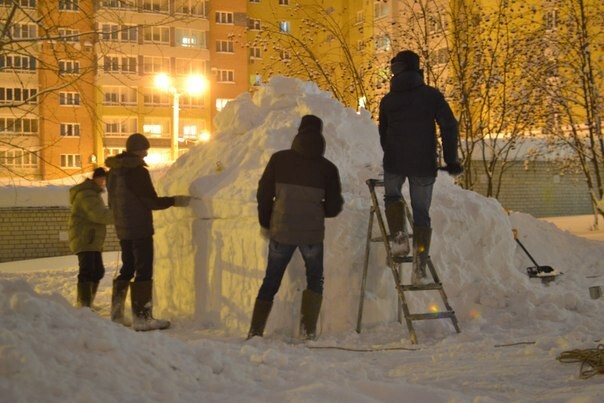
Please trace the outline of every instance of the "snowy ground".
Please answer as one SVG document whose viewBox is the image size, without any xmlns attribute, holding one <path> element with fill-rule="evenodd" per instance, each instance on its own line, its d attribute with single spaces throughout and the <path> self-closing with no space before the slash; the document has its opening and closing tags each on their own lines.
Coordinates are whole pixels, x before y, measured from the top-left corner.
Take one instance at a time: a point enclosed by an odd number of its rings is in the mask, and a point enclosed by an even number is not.
<svg viewBox="0 0 604 403">
<path fill-rule="evenodd" d="M 212 142 L 193 148 L 164 172 L 153 172 L 160 195 L 189 194 L 195 197 L 189 208 L 159 211 L 156 216 L 155 257 L 156 312 L 173 322 L 172 328 L 163 332 L 138 333 L 109 321 L 110 283 L 120 259 L 115 252 L 105 256 L 107 273 L 98 290 L 96 312 L 74 308 L 77 261 L 76 256 L 0 264 L 0 402 L 482 402 L 537 401 L 582 403 L 603 402 L 602 375 L 581 380 L 579 363 L 560 363 L 556 358 L 565 350 L 595 348 L 603 336 L 604 299 L 590 299 L 588 287 L 604 284 L 604 245 L 601 231 L 590 231 L 591 217 L 541 220 L 517 212 L 508 216 L 497 201 L 457 187 L 446 173 L 437 178 L 431 212 L 434 227 L 431 255 L 460 324 L 461 334 L 457 334 L 448 319 L 414 322 L 419 344 L 411 344 L 406 326 L 397 322 L 397 298 L 390 270 L 385 264 L 384 247 L 376 243 L 371 255 L 361 334 L 356 329 L 368 215 L 370 203 L 365 180 L 378 173 L 381 159 L 376 125 L 368 115 L 349 111 L 311 83 L 277 77 L 253 96 L 245 94 L 230 102 L 216 120 L 218 131 Z M 320 338 L 305 345 L 295 338 L 299 312 L 299 296 L 304 286 L 303 265 L 298 255 L 290 264 L 263 337 L 244 342 L 253 302 L 266 265 L 266 241 L 260 237 L 256 218 L 255 191 L 258 179 L 271 153 L 290 145 L 301 117 L 310 112 L 323 118 L 328 156 L 340 169 L 346 203 L 342 215 L 326 222 L 325 293 L 319 321 Z M 38 188 L 22 183 L 0 186 L 0 206 L 66 205 L 67 186 L 72 184 L 43 183 Z M 526 276 L 526 268 L 533 265 L 512 237 L 512 229 L 537 261 L 564 273 L 548 285 Z M 413 312 L 440 310 L 438 294 L 431 291 L 408 297 Z"/>
<path fill-rule="evenodd" d="M 274 334 L 244 342 L 242 337 L 225 337 L 217 329 L 200 328 L 197 324 L 175 320 L 173 328 L 163 332 L 137 333 L 107 320 L 112 274 L 120 258 L 116 252 L 104 256 L 108 271 L 101 284 L 97 298 L 100 316 L 86 309 L 76 310 L 71 305 L 75 298 L 76 259 L 72 256 L 0 264 L 0 400 L 8 402 L 112 402 L 277 401 L 300 402 L 453 402 L 536 401 L 585 403 L 602 401 L 602 375 L 585 380 L 579 378 L 579 364 L 560 363 L 555 358 L 563 351 L 578 348 L 593 348 L 601 339 L 603 328 L 601 320 L 603 300 L 590 301 L 586 287 L 581 295 L 567 295 L 565 285 L 572 267 L 565 267 L 565 274 L 547 288 L 536 280 L 531 285 L 537 293 L 548 292 L 572 305 L 567 312 L 543 309 L 541 321 L 526 329 L 506 330 L 506 318 L 487 318 L 477 312 L 473 323 L 461 322 L 461 334 L 455 334 L 449 323 L 417 323 L 419 345 L 410 345 L 406 327 L 395 321 L 356 333 L 353 328 L 337 337 L 330 337 L 305 345 Z M 590 217 L 558 219 L 560 227 L 580 232 L 590 225 Z M 587 241 L 554 229 L 555 236 L 570 237 L 579 245 L 589 244 L 604 252 L 602 241 Z M 584 305 L 598 312 L 591 321 L 577 321 Z M 585 280 L 586 286 L 592 282 L 604 285 L 600 270 L 598 277 Z M 528 295 L 521 303 L 532 309 L 534 296 Z M 589 234 L 604 240 L 600 230 Z M 517 259 L 524 259 L 519 249 Z M 566 261 L 556 262 L 562 268 Z"/>
</svg>

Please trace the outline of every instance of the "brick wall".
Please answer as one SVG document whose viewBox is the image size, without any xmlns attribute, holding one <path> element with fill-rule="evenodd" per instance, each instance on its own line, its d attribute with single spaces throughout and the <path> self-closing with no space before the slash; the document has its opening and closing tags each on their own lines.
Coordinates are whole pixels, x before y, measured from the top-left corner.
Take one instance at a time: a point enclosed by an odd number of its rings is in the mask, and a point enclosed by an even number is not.
<svg viewBox="0 0 604 403">
<path fill-rule="evenodd" d="M 66 255 L 72 254 L 69 249 L 67 232 L 70 209 L 65 207 L 23 207 L 21 208 L 0 208 L 0 262 Z M 107 226 L 107 236 L 104 247 L 105 252 L 119 250 L 119 244 L 113 226 Z"/>
<path fill-rule="evenodd" d="M 529 164 L 527 170 L 522 164 L 518 164 L 509 169 L 504 176 L 499 199 L 502 205 L 511 210 L 528 213 L 536 217 L 580 215 L 592 213 L 591 204 L 583 176 L 579 174 L 562 174 L 546 162 L 534 162 Z M 29 207 L 27 208 L 0 208 L 0 262 L 65 255 L 71 254 L 67 240 L 67 231 L 69 207 Z M 104 251 L 119 251 L 119 242 L 116 237 L 113 226 L 107 226 L 108 232 Z M 486 194 L 486 182 L 478 173 L 474 191 L 482 194 Z"/>
</svg>

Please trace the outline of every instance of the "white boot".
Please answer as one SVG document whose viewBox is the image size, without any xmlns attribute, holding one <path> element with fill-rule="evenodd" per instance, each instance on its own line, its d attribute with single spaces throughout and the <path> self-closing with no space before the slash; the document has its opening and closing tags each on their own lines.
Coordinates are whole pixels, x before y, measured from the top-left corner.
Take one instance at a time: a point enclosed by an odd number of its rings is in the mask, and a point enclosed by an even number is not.
<svg viewBox="0 0 604 403">
<path fill-rule="evenodd" d="M 396 233 L 393 238 L 391 244 L 391 250 L 393 257 L 403 257 L 408 255 L 410 251 L 409 235 L 402 231 Z"/>
<path fill-rule="evenodd" d="M 170 327 L 170 322 L 166 320 L 151 318 L 147 318 L 135 317 L 132 325 L 132 329 L 136 331 L 144 331 L 159 330 L 166 329 Z"/>
<path fill-rule="evenodd" d="M 133 317 L 132 325 L 132 329 L 136 331 L 145 331 L 166 329 L 170 326 L 170 322 L 166 320 L 157 319 L 153 317 L 152 310 L 152 295 L 153 285 L 152 281 L 145 281 L 141 282 L 133 282 L 130 287 L 131 295 L 131 301 Z"/>
</svg>

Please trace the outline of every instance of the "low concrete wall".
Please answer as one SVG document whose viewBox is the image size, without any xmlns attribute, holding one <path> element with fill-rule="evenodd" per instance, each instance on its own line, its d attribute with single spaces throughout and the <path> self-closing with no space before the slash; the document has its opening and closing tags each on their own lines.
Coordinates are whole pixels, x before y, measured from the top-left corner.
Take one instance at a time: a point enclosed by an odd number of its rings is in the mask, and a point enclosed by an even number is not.
<svg viewBox="0 0 604 403">
<path fill-rule="evenodd" d="M 12 208 L 0 208 L 0 262 L 58 256 L 72 254 L 69 249 L 67 232 L 70 209 L 65 207 L 14 207 Z M 119 242 L 115 234 L 114 226 L 107 226 L 107 236 L 104 247 L 104 251 L 114 251 L 119 250 Z"/>
</svg>

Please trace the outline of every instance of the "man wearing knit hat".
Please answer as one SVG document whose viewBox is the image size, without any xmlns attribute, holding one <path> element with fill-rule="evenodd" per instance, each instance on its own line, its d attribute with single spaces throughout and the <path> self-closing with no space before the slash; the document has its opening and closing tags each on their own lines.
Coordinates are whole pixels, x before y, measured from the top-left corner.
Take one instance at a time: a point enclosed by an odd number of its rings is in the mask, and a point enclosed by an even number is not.
<svg viewBox="0 0 604 403">
<path fill-rule="evenodd" d="M 307 288 L 302 292 L 301 315 L 301 329 L 305 338 L 313 340 L 316 336 L 316 325 L 322 301 L 323 287 L 323 258 L 324 218 L 337 216 L 342 209 L 343 201 L 339 173 L 337 167 L 323 156 L 325 151 L 325 140 L 322 134 L 323 121 L 315 115 L 304 115 L 290 149 L 277 152 L 272 155 L 258 184 L 257 195 L 259 222 L 263 230 L 269 237 L 269 249 L 266 273 L 256 299 L 248 337 L 262 336 L 273 302 L 274 297 L 278 291 L 285 271 L 295 250 L 299 249 L 305 262 L 306 270 Z"/>
<path fill-rule="evenodd" d="M 119 275 L 113 280 L 112 311 L 111 315 L 113 321 L 124 324 L 124 306 L 127 293 L 130 286 L 133 321 L 133 329 L 141 331 L 169 328 L 169 321 L 152 318 L 153 269 L 153 236 L 154 232 L 152 211 L 177 206 L 183 207 L 189 204 L 190 196 L 159 197 L 156 193 L 144 160 L 150 147 L 148 139 L 140 133 L 134 133 L 126 140 L 126 151 L 116 156 L 107 158 L 106 166 L 110 168 L 108 179 L 109 204 L 114 213 L 116 233 L 120 241 L 122 256 L 122 265 Z"/>
<path fill-rule="evenodd" d="M 91 179 L 86 179 L 81 183 L 69 189 L 69 199 L 71 207 L 68 230 L 69 238 L 69 244 L 71 251 L 77 255 L 79 267 L 77 279 L 77 299 L 76 306 L 81 307 L 92 307 L 99 283 L 105 274 L 105 270 L 102 258 L 102 250 L 106 235 L 106 225 L 113 224 L 113 215 L 111 211 L 104 203 L 101 194 L 105 190 L 106 180 L 106 171 L 100 167 L 95 169 Z"/>
<path fill-rule="evenodd" d="M 413 281 L 416 285 L 426 277 L 425 267 L 429 256 L 429 249 L 432 229 L 429 212 L 433 188 L 437 174 L 437 149 L 436 124 L 439 128 L 446 170 L 452 175 L 459 175 L 463 170 L 457 158 L 458 124 L 448 104 L 440 91 L 425 84 L 418 54 L 407 50 L 398 53 L 391 61 L 391 69 L 393 76 L 390 83 L 390 92 L 383 97 L 379 109 L 379 131 L 380 141 L 384 154 L 383 160 L 385 195 L 385 214 L 393 238 L 392 249 L 394 255 L 404 256 L 410 252 L 408 237 L 405 226 L 404 207 L 402 203 L 402 186 L 408 178 L 413 218 L 413 246 L 419 259 L 413 274 Z"/>
</svg>

